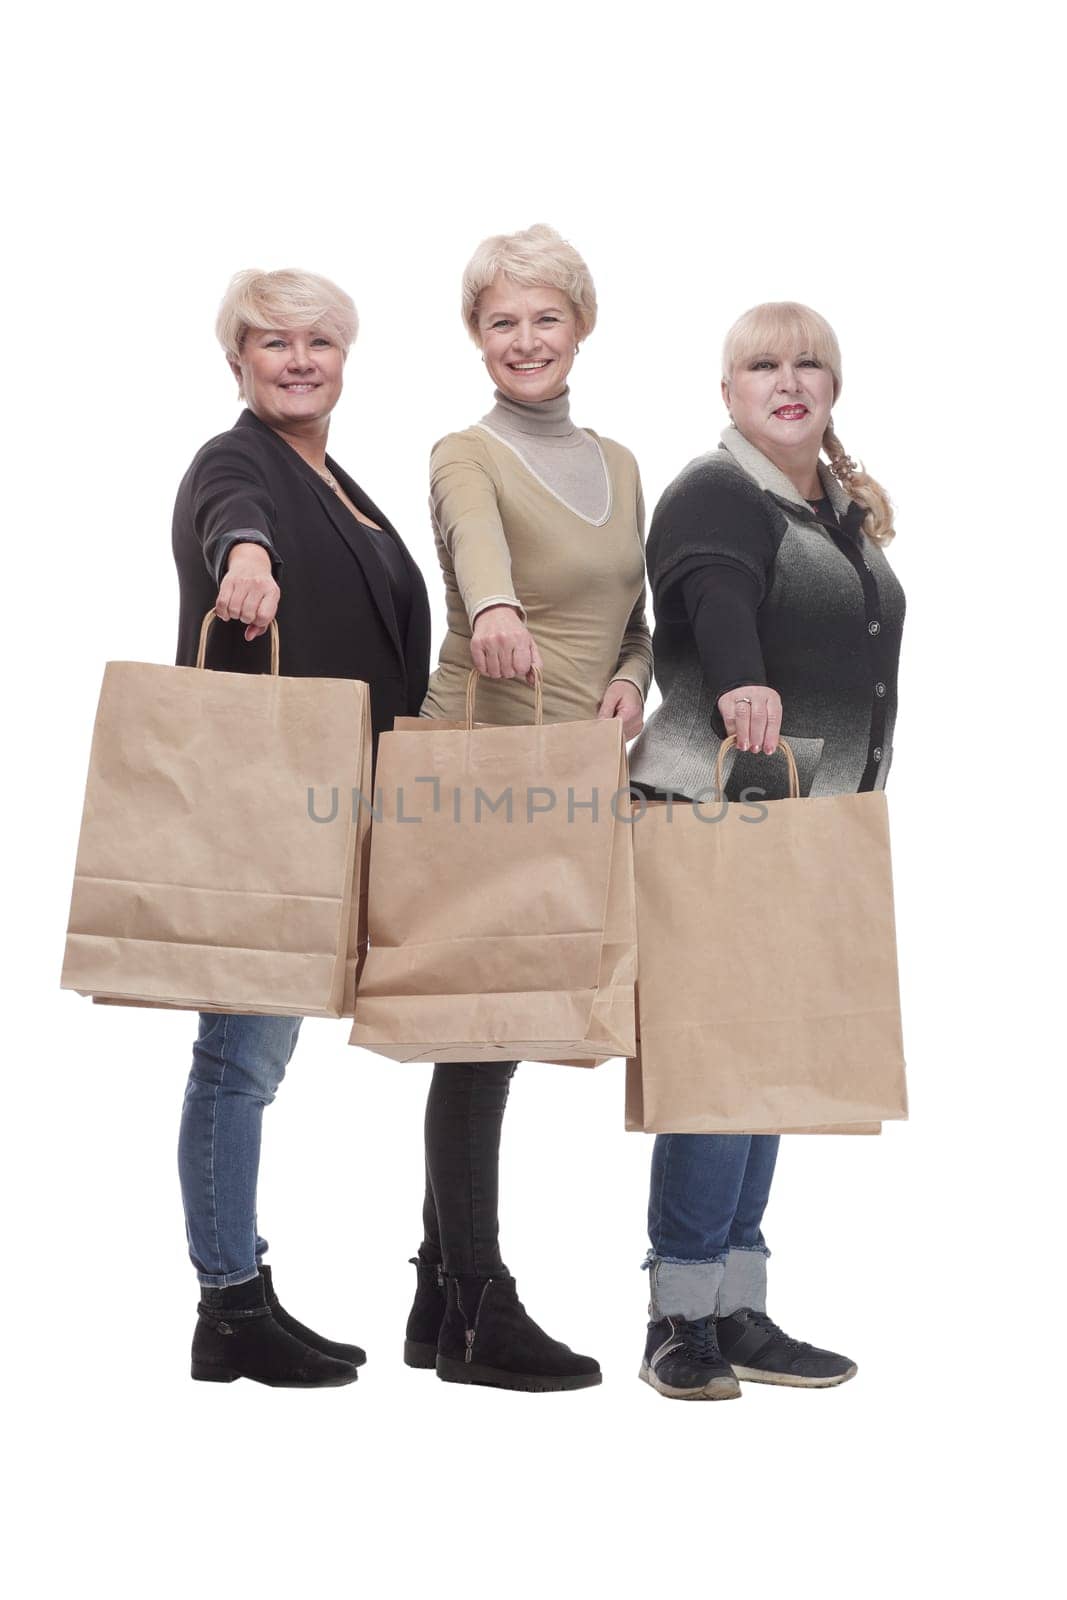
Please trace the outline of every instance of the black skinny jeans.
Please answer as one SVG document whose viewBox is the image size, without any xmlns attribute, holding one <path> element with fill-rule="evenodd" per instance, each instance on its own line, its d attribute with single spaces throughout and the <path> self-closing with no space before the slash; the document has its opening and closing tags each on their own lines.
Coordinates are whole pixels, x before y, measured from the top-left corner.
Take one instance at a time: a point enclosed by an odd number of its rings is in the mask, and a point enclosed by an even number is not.
<svg viewBox="0 0 1067 1600">
<path fill-rule="evenodd" d="M 443 1264 L 446 1274 L 490 1277 L 506 1271 L 500 1256 L 498 1237 L 499 1149 L 502 1121 L 516 1062 L 435 1064 L 425 1113 L 426 1187 L 423 1209 L 424 1240 L 419 1253 L 423 1261 Z"/>
</svg>

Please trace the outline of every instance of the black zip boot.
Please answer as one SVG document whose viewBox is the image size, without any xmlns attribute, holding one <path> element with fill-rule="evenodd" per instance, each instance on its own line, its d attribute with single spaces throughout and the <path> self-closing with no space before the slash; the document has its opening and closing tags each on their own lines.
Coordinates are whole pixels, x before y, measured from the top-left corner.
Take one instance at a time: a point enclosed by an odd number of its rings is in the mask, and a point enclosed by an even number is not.
<svg viewBox="0 0 1067 1600">
<path fill-rule="evenodd" d="M 407 1321 L 404 1345 L 404 1362 L 411 1368 L 434 1369 L 436 1364 L 438 1339 L 446 1307 L 445 1278 L 441 1264 L 423 1262 L 419 1257 L 410 1258 L 417 1271 L 417 1285 L 414 1299 Z"/>
<path fill-rule="evenodd" d="M 336 1360 L 358 1367 L 366 1363 L 366 1353 L 360 1347 L 327 1339 L 294 1318 L 281 1306 L 273 1285 L 270 1265 L 262 1264 L 259 1270 L 265 1286 L 265 1296 L 275 1321 L 287 1332 L 313 1349 Z"/>
<path fill-rule="evenodd" d="M 573 1353 L 567 1346 L 549 1337 L 528 1315 L 517 1296 L 515 1280 L 507 1273 L 488 1278 L 447 1276 L 447 1306 L 438 1341 L 436 1364 L 437 1376 L 447 1382 L 465 1383 L 536 1392 L 577 1389 L 601 1384 L 602 1374 L 595 1359 Z"/>
<path fill-rule="evenodd" d="M 357 1380 L 357 1367 L 321 1354 L 286 1331 L 275 1319 L 267 1302 L 265 1280 L 260 1276 L 247 1282 L 223 1288 L 202 1287 L 192 1348 L 192 1376 L 195 1380 L 228 1383 L 244 1377 L 269 1386 L 306 1388 L 344 1385 Z"/>
</svg>

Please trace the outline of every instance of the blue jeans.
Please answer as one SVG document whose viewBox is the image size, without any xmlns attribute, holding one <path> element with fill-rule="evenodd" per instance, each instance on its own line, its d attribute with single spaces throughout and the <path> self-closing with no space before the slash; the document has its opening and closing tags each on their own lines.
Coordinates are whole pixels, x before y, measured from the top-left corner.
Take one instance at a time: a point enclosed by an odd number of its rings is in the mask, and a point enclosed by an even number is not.
<svg viewBox="0 0 1067 1600">
<path fill-rule="evenodd" d="M 268 1247 L 257 1231 L 256 1200 L 263 1109 L 272 1102 L 294 1051 L 302 1019 L 261 1015 L 201 1014 L 181 1120 L 178 1161 L 189 1253 L 201 1284 L 220 1288 L 252 1280 Z"/>
<path fill-rule="evenodd" d="M 779 1147 L 778 1135 L 700 1135 L 668 1134 L 657 1136 L 653 1151 L 648 1218 L 651 1247 L 646 1264 L 650 1269 L 652 1313 L 655 1318 L 671 1315 L 691 1320 L 708 1315 L 727 1315 L 743 1306 L 765 1311 L 767 1247 L 761 1229 Z"/>
</svg>

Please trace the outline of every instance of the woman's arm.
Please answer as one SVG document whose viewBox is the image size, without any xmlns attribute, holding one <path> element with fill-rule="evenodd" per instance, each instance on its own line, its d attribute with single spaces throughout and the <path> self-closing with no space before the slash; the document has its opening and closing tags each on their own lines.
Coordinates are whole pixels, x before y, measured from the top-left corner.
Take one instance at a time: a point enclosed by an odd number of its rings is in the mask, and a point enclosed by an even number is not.
<svg viewBox="0 0 1067 1600">
<path fill-rule="evenodd" d="M 633 684 L 644 702 L 652 680 L 653 664 L 652 640 L 646 617 L 644 585 L 632 609 L 622 639 L 619 656 L 611 681 L 624 680 Z M 635 513 L 638 538 L 643 554 L 644 548 L 644 505 L 642 488 L 639 476 L 637 480 Z"/>
<path fill-rule="evenodd" d="M 756 618 L 762 590 L 750 572 L 710 558 L 698 558 L 684 567 L 677 580 L 713 704 L 711 724 L 717 736 L 736 735 L 740 749 L 775 751 L 781 725 L 781 699 L 767 682 Z"/>
<path fill-rule="evenodd" d="M 649 571 L 658 616 L 688 620 L 711 699 L 711 725 L 718 737 L 735 733 L 742 748 L 775 748 L 781 719 L 781 701 L 767 682 L 758 626 L 758 612 L 770 584 L 780 535 L 766 495 L 715 455 L 691 466 L 668 488 L 656 509 L 649 541 Z"/>
<path fill-rule="evenodd" d="M 598 710 L 598 718 L 620 717 L 624 724 L 624 735 L 627 740 L 635 738 L 642 728 L 644 703 L 652 677 L 653 664 L 651 636 L 645 613 L 645 590 L 642 582 L 642 590 L 632 609 L 624 632 L 617 663 Z M 635 514 L 637 537 L 644 558 L 644 504 L 639 473 L 636 480 Z"/>
<path fill-rule="evenodd" d="M 450 558 L 459 592 L 472 626 L 480 612 L 494 606 L 509 606 L 524 620 L 525 611 L 514 592 L 509 551 L 492 478 L 453 435 L 435 445 L 430 463 L 430 501 L 435 527 Z"/>
<path fill-rule="evenodd" d="M 272 499 L 256 463 L 228 436 L 206 448 L 193 468 L 192 493 L 193 529 L 203 551 L 205 563 L 219 587 L 215 613 L 223 620 L 243 621 L 248 642 L 264 633 L 275 616 L 281 593 L 277 578 L 283 564 L 275 546 L 276 513 Z"/>
<path fill-rule="evenodd" d="M 623 679 L 633 683 L 644 700 L 651 682 L 653 661 L 652 654 L 652 640 L 645 613 L 645 596 L 643 591 L 632 610 L 625 629 L 616 666 L 612 676 L 612 681 Z"/>
<path fill-rule="evenodd" d="M 275 544 L 276 510 L 270 493 L 254 460 L 230 436 L 225 436 L 202 451 L 192 469 L 191 494 L 194 530 L 202 548 L 206 565 L 217 582 L 221 582 L 226 572 L 229 553 L 236 543 L 255 543 L 267 550 L 275 576 L 282 566 Z"/>
<path fill-rule="evenodd" d="M 645 615 L 644 590 L 632 609 L 623 638 L 618 662 L 598 710 L 598 718 L 621 717 L 624 723 L 624 735 L 627 741 L 635 738 L 642 728 L 644 703 L 652 674 L 652 642 Z"/>
<path fill-rule="evenodd" d="M 514 591 L 509 550 L 492 477 L 457 437 L 450 436 L 436 445 L 431 455 L 430 500 L 435 528 L 451 561 L 459 593 L 471 625 L 471 661 L 478 672 L 494 678 L 531 678 L 543 666 L 539 649 L 525 625 L 525 611 Z"/>
</svg>

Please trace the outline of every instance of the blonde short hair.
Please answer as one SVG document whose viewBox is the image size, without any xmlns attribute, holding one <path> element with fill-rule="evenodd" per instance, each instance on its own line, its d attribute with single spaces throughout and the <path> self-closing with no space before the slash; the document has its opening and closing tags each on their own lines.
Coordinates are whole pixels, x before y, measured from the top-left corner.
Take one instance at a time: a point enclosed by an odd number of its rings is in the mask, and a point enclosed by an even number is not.
<svg viewBox="0 0 1067 1600">
<path fill-rule="evenodd" d="M 840 346 L 832 326 L 817 312 L 800 302 L 765 302 L 746 311 L 730 328 L 724 342 L 722 358 L 723 381 L 728 384 L 737 368 L 761 355 L 811 354 L 829 371 L 833 378 L 833 402 L 837 402 L 842 386 L 842 366 Z M 851 499 L 866 509 L 863 531 L 878 545 L 887 545 L 895 535 L 892 505 L 886 492 L 846 451 L 835 433 L 832 417 L 823 433 L 822 446 L 831 470 Z"/>
<path fill-rule="evenodd" d="M 317 326 L 338 344 L 346 355 L 358 333 L 358 314 L 351 298 L 333 282 L 319 275 L 295 269 L 285 269 L 267 272 L 246 268 L 234 275 L 222 300 L 216 322 L 216 334 L 229 361 L 238 363 L 243 340 L 249 330 L 294 329 L 303 330 Z"/>
<path fill-rule="evenodd" d="M 566 294 L 575 314 L 580 336 L 585 338 L 594 330 L 597 314 L 596 293 L 592 277 L 586 263 L 572 245 L 550 226 L 539 224 L 514 233 L 489 237 L 478 246 L 464 271 L 462 286 L 462 315 L 465 326 L 476 344 L 481 344 L 477 323 L 479 297 L 500 275 L 526 288 L 545 284 Z"/>
</svg>

